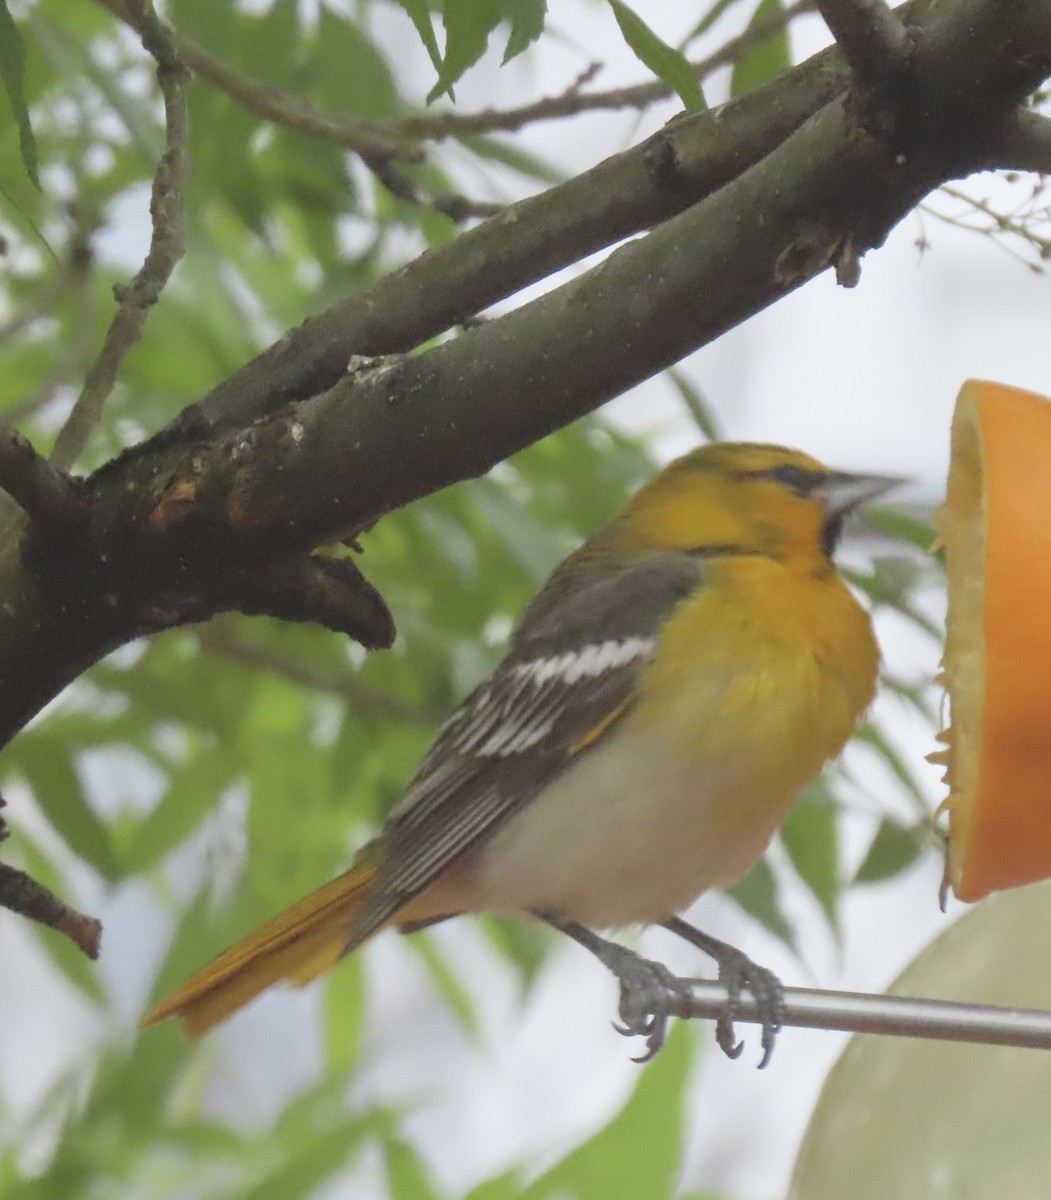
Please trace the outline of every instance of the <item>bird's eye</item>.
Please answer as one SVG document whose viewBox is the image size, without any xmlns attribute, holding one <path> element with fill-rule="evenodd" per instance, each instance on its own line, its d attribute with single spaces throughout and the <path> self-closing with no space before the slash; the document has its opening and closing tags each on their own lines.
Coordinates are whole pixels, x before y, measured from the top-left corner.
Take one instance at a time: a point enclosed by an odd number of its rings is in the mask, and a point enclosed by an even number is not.
<svg viewBox="0 0 1051 1200">
<path fill-rule="evenodd" d="M 819 485 L 824 481 L 824 475 L 820 472 L 793 464 L 783 464 L 758 474 L 790 489 L 801 496 L 807 496 Z"/>
</svg>

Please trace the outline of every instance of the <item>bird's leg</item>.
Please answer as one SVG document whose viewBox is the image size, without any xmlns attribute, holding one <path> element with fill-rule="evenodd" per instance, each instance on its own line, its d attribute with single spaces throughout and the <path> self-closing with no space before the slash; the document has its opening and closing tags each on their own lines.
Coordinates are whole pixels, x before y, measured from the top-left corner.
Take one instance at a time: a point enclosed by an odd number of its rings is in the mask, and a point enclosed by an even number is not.
<svg viewBox="0 0 1051 1200">
<path fill-rule="evenodd" d="M 640 957 L 628 948 L 603 938 L 577 922 L 568 920 L 547 912 L 535 912 L 535 916 L 568 936 L 589 951 L 615 975 L 620 985 L 619 1015 L 623 1024 L 613 1026 L 625 1036 L 646 1036 L 647 1053 L 633 1061 L 645 1062 L 652 1058 L 664 1044 L 669 1017 L 681 1006 L 688 1005 L 691 997 L 688 986 L 663 965 Z"/>
<path fill-rule="evenodd" d="M 738 1058 L 743 1048 L 743 1042 L 736 1042 L 733 1019 L 741 993 L 746 986 L 755 998 L 762 1025 L 761 1043 L 763 1056 L 759 1066 L 761 1070 L 769 1062 L 777 1033 L 781 1029 L 784 1005 L 783 984 L 773 972 L 757 964 L 736 948 L 704 933 L 679 917 L 671 917 L 661 922 L 663 927 L 683 938 L 710 956 L 717 964 L 719 981 L 726 986 L 728 994 L 727 1007 L 717 1020 L 716 1039 L 721 1049 L 731 1058 Z"/>
</svg>

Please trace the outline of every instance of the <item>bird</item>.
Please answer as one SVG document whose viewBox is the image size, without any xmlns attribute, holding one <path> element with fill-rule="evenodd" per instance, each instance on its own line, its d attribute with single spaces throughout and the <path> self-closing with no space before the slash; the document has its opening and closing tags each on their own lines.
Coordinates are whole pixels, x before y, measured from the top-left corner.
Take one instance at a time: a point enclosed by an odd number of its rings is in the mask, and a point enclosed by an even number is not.
<svg viewBox="0 0 1051 1200">
<path fill-rule="evenodd" d="M 833 470 L 803 452 L 771 444 L 716 442 L 699 447 L 665 467 L 551 573 L 517 621 L 504 658 L 447 719 L 380 829 L 343 872 L 220 955 L 144 1016 L 143 1026 L 178 1017 L 187 1036 L 197 1038 L 279 980 L 302 987 L 389 925 L 407 933 L 465 913 L 516 914 L 555 926 L 596 955 L 620 982 L 620 1032 L 647 1038 L 643 1062 L 659 1049 L 686 987 L 670 971 L 597 932 L 656 923 L 689 940 L 714 960 L 729 1001 L 715 1028 L 718 1045 L 733 1058 L 742 1050 L 733 1030 L 733 1008 L 746 987 L 758 1001 L 765 1066 L 779 1028 L 784 994 L 778 977 L 734 947 L 697 930 L 679 915 L 707 890 L 731 886 L 762 856 L 799 792 L 841 749 L 875 694 L 880 657 L 870 618 L 832 562 L 847 515 L 901 481 Z"/>
</svg>

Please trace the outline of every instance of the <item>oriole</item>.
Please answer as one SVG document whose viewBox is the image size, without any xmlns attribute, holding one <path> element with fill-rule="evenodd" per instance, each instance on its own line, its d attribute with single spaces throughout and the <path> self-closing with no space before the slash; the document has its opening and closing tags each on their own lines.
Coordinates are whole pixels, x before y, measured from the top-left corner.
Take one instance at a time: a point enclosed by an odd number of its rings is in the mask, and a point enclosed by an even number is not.
<svg viewBox="0 0 1051 1200">
<path fill-rule="evenodd" d="M 831 563 L 846 514 L 895 484 L 883 477 L 835 472 L 803 453 L 767 444 L 715 444 L 696 450 L 665 468 L 552 574 L 521 616 L 505 658 L 448 719 L 378 835 L 362 849 L 351 868 L 229 949 L 146 1015 L 144 1025 L 179 1016 L 189 1037 L 200 1035 L 279 979 L 303 986 L 388 924 L 409 931 L 464 912 L 529 913 L 564 930 L 598 955 L 621 980 L 623 1032 L 646 1035 L 650 1053 L 659 1047 L 677 982 L 665 969 L 590 931 L 641 922 L 664 924 L 713 956 L 732 996 L 750 986 L 764 1010 L 764 1063 L 778 1025 L 779 983 L 771 973 L 674 916 L 706 890 L 735 882 L 762 853 L 800 790 L 840 748 L 874 695 L 879 655 L 869 618 Z M 716 1030 L 723 1049 L 736 1056 L 731 1006 Z"/>
</svg>

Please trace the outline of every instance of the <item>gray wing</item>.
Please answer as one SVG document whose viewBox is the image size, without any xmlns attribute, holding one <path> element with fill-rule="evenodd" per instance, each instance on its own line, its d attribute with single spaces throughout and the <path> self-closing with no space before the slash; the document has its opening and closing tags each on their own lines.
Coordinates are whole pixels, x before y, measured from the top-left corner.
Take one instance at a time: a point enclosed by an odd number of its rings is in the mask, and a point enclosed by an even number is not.
<svg viewBox="0 0 1051 1200">
<path fill-rule="evenodd" d="M 522 617 L 509 653 L 490 678 L 478 686 L 446 722 L 383 827 L 384 853 L 377 877 L 352 926 L 349 945 L 362 941 L 429 885 L 446 866 L 524 807 L 578 755 L 596 743 L 633 704 L 641 671 L 652 656 L 658 630 L 675 606 L 701 583 L 703 566 L 690 554 L 668 553 L 649 557 L 612 575 L 606 570 L 598 576 L 571 558 L 552 578 Z"/>
</svg>

